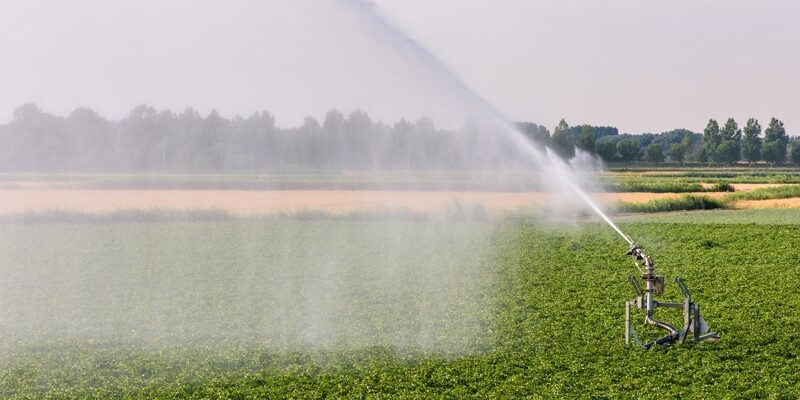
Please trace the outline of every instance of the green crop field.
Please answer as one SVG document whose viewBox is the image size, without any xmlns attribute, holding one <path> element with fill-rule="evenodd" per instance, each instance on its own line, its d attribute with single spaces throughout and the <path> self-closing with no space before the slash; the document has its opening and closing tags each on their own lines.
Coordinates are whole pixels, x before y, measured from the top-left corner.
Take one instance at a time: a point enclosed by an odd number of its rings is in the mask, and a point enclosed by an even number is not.
<svg viewBox="0 0 800 400">
<path fill-rule="evenodd" d="M 2 280 L 0 286 L 0 392 L 1 398 L 354 398 L 463 397 L 604 398 L 798 398 L 800 377 L 800 317 L 799 226 L 797 213 L 773 210 L 763 219 L 760 211 L 714 211 L 626 218 L 621 227 L 641 243 L 670 282 L 676 274 L 683 277 L 711 327 L 723 336 L 720 342 L 644 350 L 623 345 L 624 302 L 635 296 L 626 279 L 635 269 L 624 253 L 627 247 L 607 226 L 591 223 L 565 228 L 522 221 L 497 223 L 398 221 L 239 219 L 183 221 L 151 219 L 144 222 L 90 220 L 9 222 L 0 224 Z M 680 299 L 677 288 L 669 283 L 665 298 Z M 651 333 L 637 320 L 640 333 Z"/>
</svg>

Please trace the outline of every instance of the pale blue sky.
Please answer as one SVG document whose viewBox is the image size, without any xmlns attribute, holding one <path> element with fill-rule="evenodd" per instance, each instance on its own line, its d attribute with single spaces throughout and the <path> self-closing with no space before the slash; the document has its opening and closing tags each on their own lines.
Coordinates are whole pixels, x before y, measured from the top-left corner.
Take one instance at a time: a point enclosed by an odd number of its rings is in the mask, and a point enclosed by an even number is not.
<svg viewBox="0 0 800 400">
<path fill-rule="evenodd" d="M 458 120 L 444 105 L 457 102 L 458 93 L 451 93 L 395 45 L 384 40 L 338 2 L 327 0 L 304 1 L 138 0 L 2 0 L 0 8 L 0 121 L 8 120 L 15 106 L 30 100 L 53 112 L 64 114 L 78 106 L 89 106 L 110 117 L 120 117 L 139 102 L 180 110 L 190 105 L 205 113 L 213 106 L 228 115 L 265 109 L 275 114 L 282 125 L 296 125 L 306 113 L 321 118 L 324 111 L 335 106 L 347 111 L 359 106 L 380 119 L 427 114 Z M 375 0 L 379 10 L 435 54 L 499 110 L 511 119 L 536 121 L 552 127 L 564 116 L 571 123 L 612 124 L 627 132 L 656 132 L 679 127 L 701 130 L 708 118 L 735 117 L 742 124 L 751 115 L 766 123 L 772 114 L 784 120 L 790 133 L 800 133 L 800 2 L 786 0 L 650 1 Z"/>
</svg>

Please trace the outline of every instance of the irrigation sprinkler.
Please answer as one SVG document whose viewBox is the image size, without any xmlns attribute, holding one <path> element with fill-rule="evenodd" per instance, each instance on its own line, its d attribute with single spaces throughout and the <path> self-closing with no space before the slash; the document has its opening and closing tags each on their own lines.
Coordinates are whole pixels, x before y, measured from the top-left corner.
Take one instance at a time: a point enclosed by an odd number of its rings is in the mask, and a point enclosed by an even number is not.
<svg viewBox="0 0 800 400">
<path fill-rule="evenodd" d="M 637 295 L 636 299 L 625 302 L 625 343 L 630 345 L 631 339 L 638 345 L 647 350 L 655 345 L 664 345 L 678 343 L 683 343 L 691 332 L 693 342 L 697 343 L 704 340 L 719 340 L 719 335 L 714 332 L 709 332 L 709 328 L 700 313 L 700 306 L 692 301 L 690 292 L 679 276 L 675 278 L 675 282 L 679 287 L 683 295 L 683 303 L 661 302 L 655 300 L 653 295 L 662 295 L 664 291 L 664 276 L 656 274 L 654 264 L 651 258 L 645 254 L 635 242 L 623 235 L 631 246 L 626 255 L 632 256 L 635 264 L 641 273 L 641 279 L 644 284 L 644 289 L 637 278 L 633 276 L 628 277 Z M 647 342 L 642 342 L 639 338 L 631 320 L 631 311 L 633 306 L 640 310 L 645 310 L 645 323 L 653 325 L 667 332 L 666 336 Z M 657 308 L 671 308 L 684 309 L 683 326 L 680 330 L 666 322 L 654 318 L 653 314 Z M 639 266 L 640 262 L 644 269 Z"/>
<path fill-rule="evenodd" d="M 689 290 L 679 277 L 674 278 L 684 297 L 683 303 L 661 302 L 654 300 L 654 295 L 662 295 L 664 291 L 664 276 L 656 274 L 654 264 L 651 258 L 606 215 L 590 196 L 575 184 L 569 183 L 574 192 L 582 199 L 619 235 L 630 245 L 627 255 L 634 257 L 634 264 L 641 274 L 641 278 L 644 283 L 644 288 L 634 276 L 629 276 L 629 280 L 637 294 L 637 299 L 625 302 L 625 343 L 630 345 L 631 339 L 644 349 L 648 349 L 655 345 L 664 345 L 685 342 L 687 335 L 691 332 L 693 342 L 697 343 L 704 340 L 719 340 L 719 335 L 714 332 L 709 332 L 709 328 L 700 314 L 700 306 L 692 301 Z M 645 309 L 645 322 L 668 332 L 662 337 L 649 342 L 641 342 L 631 321 L 631 310 L 634 305 L 638 310 Z M 684 320 L 683 327 L 679 330 L 668 323 L 653 318 L 654 311 L 660 307 L 684 309 Z M 639 266 L 640 261 L 644 269 Z"/>
</svg>

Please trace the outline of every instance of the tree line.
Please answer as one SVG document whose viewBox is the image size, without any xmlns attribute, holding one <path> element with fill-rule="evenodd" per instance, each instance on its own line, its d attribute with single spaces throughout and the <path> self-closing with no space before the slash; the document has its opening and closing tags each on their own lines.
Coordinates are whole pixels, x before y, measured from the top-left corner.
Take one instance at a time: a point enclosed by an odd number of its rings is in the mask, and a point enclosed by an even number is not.
<svg viewBox="0 0 800 400">
<path fill-rule="evenodd" d="M 709 120 L 702 134 L 685 129 L 677 129 L 657 134 L 647 133 L 634 135 L 630 134 L 619 134 L 617 129 L 613 127 L 582 125 L 570 127 L 563 118 L 552 133 L 545 127 L 527 122 L 517 124 L 519 128 L 533 141 L 550 148 L 564 158 L 574 157 L 576 149 L 598 156 L 606 162 L 629 163 L 639 161 L 653 163 L 667 162 L 682 163 L 690 162 L 701 163 L 713 162 L 732 165 L 741 162 L 753 163 L 762 162 L 779 165 L 788 162 L 800 165 L 800 140 L 788 136 L 783 122 L 773 117 L 762 134 L 762 127 L 757 119 L 750 117 L 742 130 L 733 118 L 729 118 L 722 127 L 713 119 Z"/>
<path fill-rule="evenodd" d="M 327 111 L 321 123 L 308 116 L 300 126 L 288 128 L 276 127 L 274 116 L 264 111 L 245 117 L 224 118 L 214 110 L 204 117 L 191 107 L 178 114 L 141 104 L 120 120 L 108 120 L 89 108 L 78 108 L 64 118 L 45 112 L 33 104 L 25 104 L 14 111 L 10 122 L 0 125 L 0 172 L 203 171 L 262 171 L 280 169 L 372 169 L 395 170 L 420 169 L 476 169 L 510 165 L 524 153 L 509 135 L 467 123 L 461 130 L 438 129 L 430 118 L 422 118 L 413 122 L 402 119 L 392 124 L 373 121 L 364 111 L 356 110 L 346 116 L 338 110 Z M 758 120 L 750 119 L 741 131 L 731 118 L 721 128 L 715 120 L 709 121 L 703 135 L 682 129 L 656 134 L 620 134 L 615 127 L 583 125 L 570 126 L 563 120 L 550 132 L 546 127 L 530 122 L 517 123 L 518 129 L 539 146 L 548 147 L 565 159 L 573 157 L 577 148 L 609 162 L 718 162 L 725 163 L 766 161 L 777 164 L 790 160 L 800 163 L 800 142 L 790 140 L 781 121 L 773 118 L 763 133 Z"/>
<path fill-rule="evenodd" d="M 274 116 L 266 112 L 258 112 L 248 117 L 223 118 L 214 110 L 204 117 L 191 107 L 179 114 L 139 104 L 123 119 L 110 120 L 87 108 L 76 109 L 66 117 L 57 116 L 43 111 L 34 104 L 25 104 L 14 111 L 10 122 L 0 125 L 0 171 L 13 172 L 71 171 L 76 172 L 139 171 L 260 171 L 280 169 L 438 169 L 480 169 L 507 162 L 515 152 L 513 141 L 502 135 L 494 135 L 475 126 L 467 126 L 459 132 L 437 128 L 431 118 L 421 118 L 413 122 L 402 119 L 391 125 L 373 121 L 364 111 L 356 110 L 346 116 L 337 110 L 328 111 L 320 124 L 314 117 L 306 117 L 302 125 L 290 128 L 276 127 Z"/>
</svg>

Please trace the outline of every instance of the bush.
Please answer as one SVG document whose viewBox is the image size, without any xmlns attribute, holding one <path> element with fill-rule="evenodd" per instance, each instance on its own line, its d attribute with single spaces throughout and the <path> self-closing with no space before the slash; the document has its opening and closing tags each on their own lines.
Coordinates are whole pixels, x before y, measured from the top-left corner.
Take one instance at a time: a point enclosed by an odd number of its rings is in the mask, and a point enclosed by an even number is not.
<svg viewBox="0 0 800 400">
<path fill-rule="evenodd" d="M 735 188 L 729 183 L 725 182 L 721 182 L 713 185 L 711 189 L 708 191 L 717 192 L 734 192 Z"/>
</svg>

